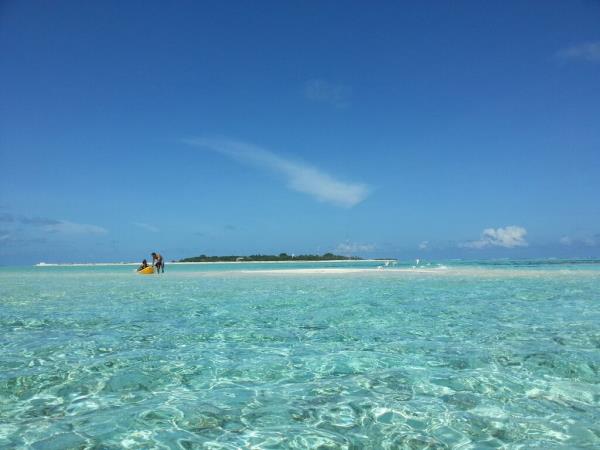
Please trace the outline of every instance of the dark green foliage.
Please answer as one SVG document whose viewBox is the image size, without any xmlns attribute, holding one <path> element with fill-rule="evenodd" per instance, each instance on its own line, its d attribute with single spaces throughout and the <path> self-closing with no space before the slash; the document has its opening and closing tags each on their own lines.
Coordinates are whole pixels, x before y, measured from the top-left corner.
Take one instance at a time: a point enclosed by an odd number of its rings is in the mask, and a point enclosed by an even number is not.
<svg viewBox="0 0 600 450">
<path fill-rule="evenodd" d="M 292 256 L 285 253 L 281 253 L 278 255 L 261 255 L 261 254 L 246 256 L 233 255 L 227 256 L 211 256 L 203 255 L 181 259 L 180 262 L 225 262 L 248 261 L 321 261 L 344 260 L 360 260 L 363 258 L 337 255 L 330 253 L 326 253 L 322 255 L 302 255 Z"/>
</svg>

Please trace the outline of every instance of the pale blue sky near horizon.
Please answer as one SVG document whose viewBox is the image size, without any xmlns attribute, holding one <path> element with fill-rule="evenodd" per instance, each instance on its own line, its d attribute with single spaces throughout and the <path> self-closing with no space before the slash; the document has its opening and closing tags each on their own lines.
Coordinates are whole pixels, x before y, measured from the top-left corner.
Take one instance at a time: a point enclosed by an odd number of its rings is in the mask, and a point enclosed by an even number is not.
<svg viewBox="0 0 600 450">
<path fill-rule="evenodd" d="M 600 2 L 594 0 L 533 2 L 344 2 L 51 2 L 6 0 L 0 4 L 0 264 L 139 260 L 158 249 L 169 259 L 203 254 L 304 253 L 336 252 L 349 255 L 429 259 L 466 258 L 600 257 Z"/>
</svg>

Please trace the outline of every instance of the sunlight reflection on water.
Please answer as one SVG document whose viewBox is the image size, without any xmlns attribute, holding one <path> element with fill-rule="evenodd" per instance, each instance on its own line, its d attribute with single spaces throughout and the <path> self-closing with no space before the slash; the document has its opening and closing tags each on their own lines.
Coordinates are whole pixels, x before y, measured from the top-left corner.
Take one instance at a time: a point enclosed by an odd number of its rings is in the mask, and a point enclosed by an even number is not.
<svg viewBox="0 0 600 450">
<path fill-rule="evenodd" d="M 600 271 L 593 268 L 522 268 L 456 267 L 439 274 L 383 271 L 348 274 L 247 274 L 170 266 L 163 277 L 141 277 L 121 267 L 0 269 L 0 446 L 44 448 L 279 448 L 472 448 L 514 446 L 545 448 L 593 447 L 600 445 L 600 373 Z"/>
</svg>

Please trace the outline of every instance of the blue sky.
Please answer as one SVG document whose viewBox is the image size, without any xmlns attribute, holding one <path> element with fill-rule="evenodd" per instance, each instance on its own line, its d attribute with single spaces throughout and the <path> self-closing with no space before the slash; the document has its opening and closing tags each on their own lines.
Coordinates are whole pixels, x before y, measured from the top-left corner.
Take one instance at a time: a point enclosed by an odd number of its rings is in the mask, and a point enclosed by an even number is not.
<svg viewBox="0 0 600 450">
<path fill-rule="evenodd" d="M 0 5 L 0 263 L 137 260 L 158 249 L 169 259 L 201 254 L 300 253 L 327 252 L 409 259 L 600 256 L 600 5 L 598 1 L 498 2 L 376 2 L 368 6 L 363 2 L 21 2 L 8 0 Z"/>
</svg>

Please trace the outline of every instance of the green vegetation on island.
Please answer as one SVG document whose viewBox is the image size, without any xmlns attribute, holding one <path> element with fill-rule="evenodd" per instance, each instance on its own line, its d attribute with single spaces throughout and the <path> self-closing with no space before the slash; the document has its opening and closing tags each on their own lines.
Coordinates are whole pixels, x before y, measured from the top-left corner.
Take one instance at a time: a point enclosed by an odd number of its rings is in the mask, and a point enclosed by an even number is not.
<svg viewBox="0 0 600 450">
<path fill-rule="evenodd" d="M 343 256 L 330 253 L 326 253 L 322 255 L 289 255 L 285 253 L 281 253 L 278 255 L 260 255 L 262 254 L 246 256 L 233 255 L 227 256 L 211 256 L 203 255 L 181 259 L 179 262 L 236 262 L 259 261 L 323 261 L 346 260 L 361 260 L 362 258 L 351 256 Z"/>
</svg>

